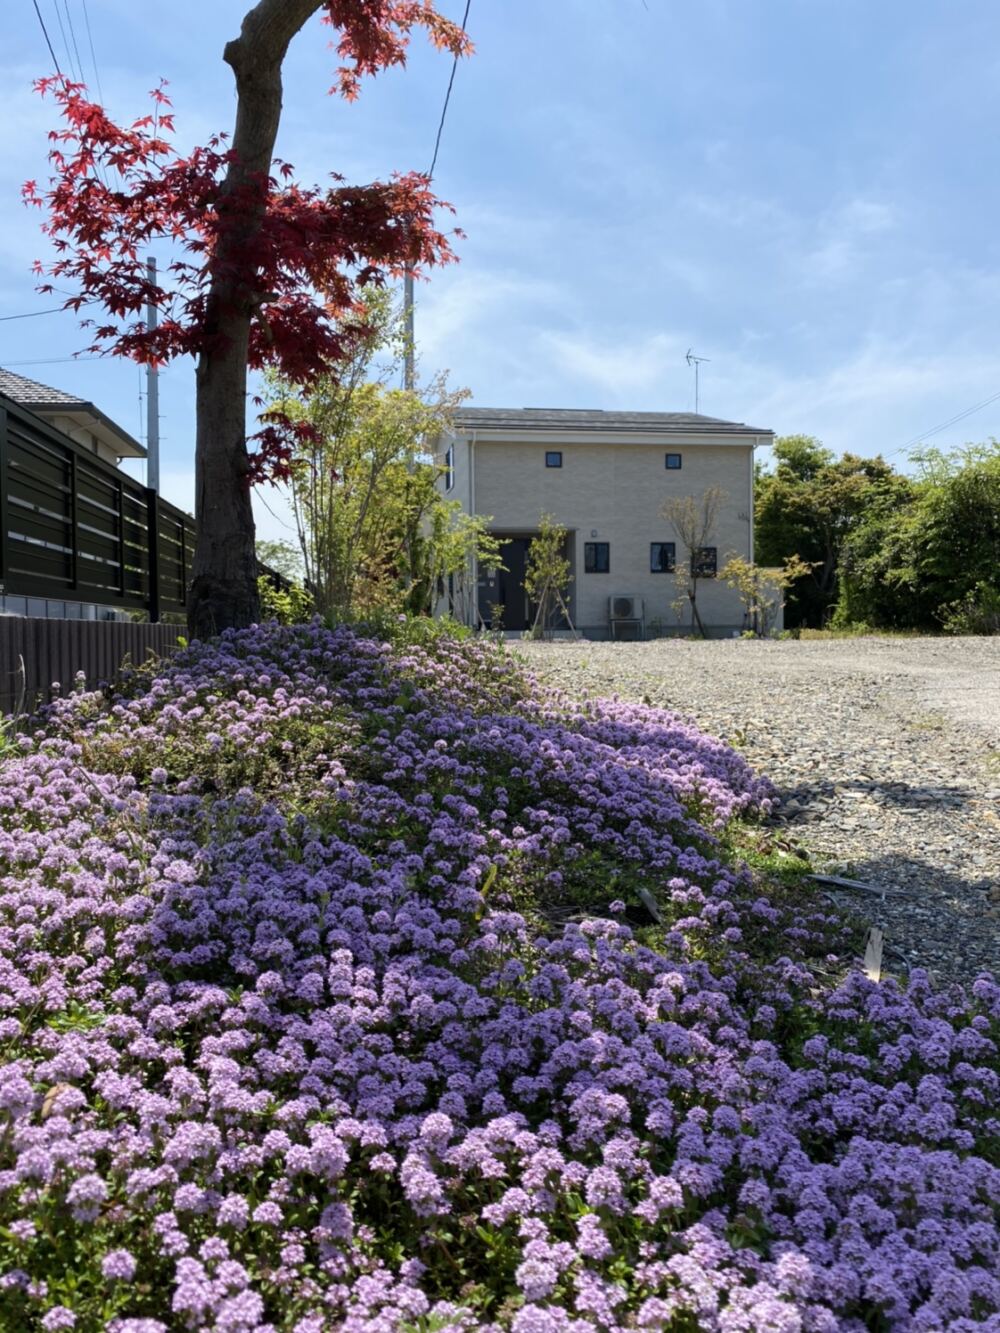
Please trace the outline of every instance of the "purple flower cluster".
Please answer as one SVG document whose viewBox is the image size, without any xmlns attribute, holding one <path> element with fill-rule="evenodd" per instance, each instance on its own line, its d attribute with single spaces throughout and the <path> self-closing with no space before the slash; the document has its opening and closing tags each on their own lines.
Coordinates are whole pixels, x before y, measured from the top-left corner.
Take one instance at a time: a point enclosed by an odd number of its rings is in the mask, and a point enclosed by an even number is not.
<svg viewBox="0 0 1000 1333">
<path fill-rule="evenodd" d="M 967 995 L 934 993 L 919 974 L 905 990 L 852 974 L 832 993 L 820 993 L 807 958 L 830 937 L 831 920 L 774 905 L 722 856 L 715 835 L 732 817 L 768 809 L 772 792 L 735 753 L 667 712 L 613 701 L 581 705 L 541 692 L 497 649 L 453 642 L 403 649 L 319 626 L 244 631 L 185 651 L 153 678 L 140 674 L 114 695 L 79 694 L 55 703 L 0 773 L 0 1327 L 141 1333 L 207 1329 L 230 1333 L 664 1329 L 788 1333 L 1000 1329 L 999 986 L 984 976 Z M 627 920 L 640 887 L 659 900 L 663 928 L 632 930 Z M 555 929 L 550 907 L 585 901 L 601 910 Z"/>
</svg>

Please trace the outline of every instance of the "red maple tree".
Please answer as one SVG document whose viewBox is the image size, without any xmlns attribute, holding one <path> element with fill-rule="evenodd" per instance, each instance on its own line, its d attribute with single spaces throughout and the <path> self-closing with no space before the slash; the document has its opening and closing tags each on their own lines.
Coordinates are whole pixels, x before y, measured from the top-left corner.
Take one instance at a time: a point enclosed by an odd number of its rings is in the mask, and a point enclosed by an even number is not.
<svg viewBox="0 0 1000 1333">
<path fill-rule="evenodd" d="M 196 638 L 252 623 L 259 617 L 250 484 L 263 475 L 281 475 L 281 432 L 266 429 L 253 456 L 246 445 L 247 370 L 271 366 L 306 387 L 348 354 L 359 288 L 411 268 L 416 270 L 454 258 L 448 239 L 434 224 L 435 199 L 427 175 L 411 173 L 363 186 L 348 186 L 336 175 L 329 189 L 296 185 L 291 167 L 272 158 L 281 111 L 283 61 L 291 40 L 317 13 L 338 31 L 334 44 L 341 61 L 333 91 L 353 101 L 362 77 L 404 62 L 411 31 L 423 27 L 435 45 L 458 56 L 472 50 L 464 30 L 438 13 L 433 0 L 257 0 L 222 55 L 235 74 L 238 112 L 231 141 L 219 136 L 183 157 L 172 148 L 173 120 L 163 87 L 153 92 L 154 111 L 127 126 L 116 125 L 81 85 L 56 76 L 38 81 L 38 90 L 57 99 L 64 127 L 50 132 L 53 177 L 44 188 L 32 180 L 23 188 L 27 200 L 48 210 L 44 229 L 52 239 L 57 257 L 37 271 L 77 290 L 65 303 L 78 311 L 100 306 L 104 319 L 87 319 L 95 349 L 158 365 L 185 354 L 196 358 L 196 546 L 190 593 L 189 628 Z M 154 242 L 168 242 L 177 256 L 155 285 L 148 277 L 145 254 Z M 157 330 L 147 331 L 143 309 L 150 300 L 160 313 Z"/>
</svg>

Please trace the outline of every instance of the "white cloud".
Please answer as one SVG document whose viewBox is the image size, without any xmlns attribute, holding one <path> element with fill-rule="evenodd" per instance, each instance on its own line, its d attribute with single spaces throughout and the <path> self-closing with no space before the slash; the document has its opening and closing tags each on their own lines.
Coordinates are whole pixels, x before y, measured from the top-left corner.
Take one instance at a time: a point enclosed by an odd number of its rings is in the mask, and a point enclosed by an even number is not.
<svg viewBox="0 0 1000 1333">
<path fill-rule="evenodd" d="M 881 232 L 896 226 L 896 210 L 890 205 L 879 201 L 861 198 L 855 198 L 839 210 L 839 224 L 841 228 L 860 234 Z"/>
<path fill-rule="evenodd" d="M 594 387 L 602 399 L 623 407 L 626 401 L 638 396 L 646 400 L 664 385 L 669 369 L 681 365 L 686 349 L 680 338 L 663 333 L 657 333 L 645 338 L 598 340 L 585 334 L 567 334 L 548 332 L 540 336 L 541 348 L 555 370 L 585 385 Z"/>
<path fill-rule="evenodd" d="M 898 452 L 908 441 L 976 401 L 987 397 L 990 385 L 996 385 L 996 358 L 985 351 L 975 356 L 957 348 L 938 353 L 922 352 L 905 343 L 872 339 L 860 349 L 820 372 L 794 375 L 782 374 L 777 368 L 744 364 L 726 385 L 727 399 L 741 398 L 754 423 L 770 427 L 780 434 L 800 432 L 815 434 L 837 452 L 848 450 L 866 455 L 893 454 L 897 467 L 905 463 L 905 453 Z M 941 435 L 940 441 L 947 445 L 999 433 L 996 404 Z"/>
<path fill-rule="evenodd" d="M 840 283 L 857 272 L 880 251 L 882 235 L 896 227 L 896 212 L 890 205 L 874 200 L 857 197 L 828 211 L 819 221 L 815 232 L 820 244 L 811 247 L 807 245 L 797 264 L 807 281 L 827 284 L 833 282 Z"/>
<path fill-rule="evenodd" d="M 776 358 L 765 341 L 736 330 L 730 344 L 713 345 L 711 362 L 702 367 L 700 410 L 706 414 L 749 423 L 782 434 L 801 432 L 818 435 L 834 450 L 868 454 L 894 452 L 913 437 L 988 394 L 996 379 L 996 356 L 988 349 L 975 354 L 956 347 L 940 352 L 925 351 L 911 341 L 869 337 L 819 369 L 796 369 Z M 540 400 L 555 405 L 621 406 L 641 410 L 684 410 L 692 407 L 692 376 L 684 362 L 687 341 L 671 331 L 613 337 L 580 331 L 572 333 L 540 331 L 535 346 L 553 382 L 570 388 Z M 1000 434 L 1000 414 L 996 405 L 941 436 L 945 444 Z M 905 463 L 905 455 L 896 454 L 897 465 Z"/>
<path fill-rule="evenodd" d="M 430 284 L 417 287 L 415 325 L 422 376 L 426 378 L 441 370 L 450 370 L 452 387 L 469 387 L 476 403 L 498 405 L 527 401 L 541 393 L 545 396 L 553 375 L 539 346 L 540 330 L 562 320 L 564 307 L 571 298 L 558 284 L 519 276 L 514 271 L 464 266 L 436 275 Z"/>
</svg>

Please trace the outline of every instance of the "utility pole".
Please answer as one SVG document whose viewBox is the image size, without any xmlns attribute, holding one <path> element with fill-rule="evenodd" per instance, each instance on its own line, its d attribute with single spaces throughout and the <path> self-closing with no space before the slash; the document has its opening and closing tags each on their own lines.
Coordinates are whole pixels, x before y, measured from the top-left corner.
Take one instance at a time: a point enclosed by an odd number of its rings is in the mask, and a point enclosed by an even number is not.
<svg viewBox="0 0 1000 1333">
<path fill-rule="evenodd" d="M 695 401 L 694 410 L 696 416 L 699 410 L 699 368 L 700 364 L 710 359 L 694 355 L 689 347 L 686 356 L 686 361 L 689 367 L 693 366 L 694 370 L 695 386 Z"/>
<path fill-rule="evenodd" d="M 147 487 L 159 492 L 160 487 L 158 369 L 149 363 L 146 368 L 147 410 Z M 156 331 L 158 319 L 158 310 L 150 300 L 146 306 L 146 327 L 149 332 Z M 147 261 L 147 277 L 150 284 L 155 286 L 157 278 L 156 260 L 150 257 Z"/>
</svg>

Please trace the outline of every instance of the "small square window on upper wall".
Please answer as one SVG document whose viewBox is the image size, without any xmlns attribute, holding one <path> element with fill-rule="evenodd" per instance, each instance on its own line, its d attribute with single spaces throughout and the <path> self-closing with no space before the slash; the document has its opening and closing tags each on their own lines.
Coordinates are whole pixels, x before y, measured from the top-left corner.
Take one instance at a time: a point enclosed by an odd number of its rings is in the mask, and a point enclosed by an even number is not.
<svg viewBox="0 0 1000 1333">
<path fill-rule="evenodd" d="M 545 455 L 545 466 L 548 468 L 562 468 L 563 455 L 561 451 L 547 451 Z"/>
<path fill-rule="evenodd" d="M 682 455 L 679 453 L 665 453 L 665 466 L 667 470 L 679 470 L 682 466 Z"/>
</svg>

